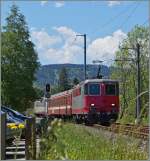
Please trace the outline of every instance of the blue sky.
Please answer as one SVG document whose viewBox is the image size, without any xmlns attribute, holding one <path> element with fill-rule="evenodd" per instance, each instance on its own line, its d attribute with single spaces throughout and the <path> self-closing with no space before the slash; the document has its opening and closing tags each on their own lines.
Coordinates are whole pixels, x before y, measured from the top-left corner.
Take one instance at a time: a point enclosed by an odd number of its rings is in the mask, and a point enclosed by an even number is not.
<svg viewBox="0 0 150 161">
<path fill-rule="evenodd" d="M 30 31 L 32 41 L 36 44 L 35 49 L 37 50 L 39 58 L 41 64 L 68 63 L 76 63 L 83 64 L 83 41 L 82 37 L 75 38 L 75 34 L 87 34 L 87 62 L 90 63 L 96 59 L 113 59 L 116 51 L 120 42 L 125 38 L 127 33 L 137 24 L 141 25 L 146 21 L 145 25 L 148 25 L 148 1 L 92 1 L 68 1 L 70 2 L 62 1 L 48 1 L 24 1 L 14 1 L 19 7 L 20 11 L 25 15 L 27 24 L 28 24 Z M 2 25 L 6 24 L 5 23 L 5 19 L 9 12 L 12 1 L 2 1 Z"/>
</svg>

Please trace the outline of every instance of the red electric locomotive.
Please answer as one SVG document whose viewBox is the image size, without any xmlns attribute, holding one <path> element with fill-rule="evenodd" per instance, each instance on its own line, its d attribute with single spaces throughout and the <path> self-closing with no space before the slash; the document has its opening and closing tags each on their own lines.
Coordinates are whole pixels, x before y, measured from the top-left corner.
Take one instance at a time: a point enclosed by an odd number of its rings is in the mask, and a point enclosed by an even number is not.
<svg viewBox="0 0 150 161">
<path fill-rule="evenodd" d="M 106 79 L 90 79 L 84 81 L 77 85 L 72 89 L 68 91 L 62 92 L 55 95 L 52 95 L 49 102 L 48 113 L 49 116 L 58 117 L 72 117 L 79 123 L 83 122 L 91 124 L 100 122 L 101 123 L 109 123 L 110 121 L 114 121 L 118 118 L 119 110 L 119 85 L 118 81 L 114 80 Z"/>
</svg>

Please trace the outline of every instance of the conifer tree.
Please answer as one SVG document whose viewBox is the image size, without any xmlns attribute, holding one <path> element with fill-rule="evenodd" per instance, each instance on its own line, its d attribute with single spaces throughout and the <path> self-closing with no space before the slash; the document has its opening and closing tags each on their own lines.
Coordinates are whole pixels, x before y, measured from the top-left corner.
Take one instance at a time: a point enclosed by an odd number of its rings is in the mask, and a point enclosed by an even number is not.
<svg viewBox="0 0 150 161">
<path fill-rule="evenodd" d="M 68 75 L 67 71 L 65 67 L 63 67 L 60 72 L 59 77 L 59 87 L 60 91 L 64 91 L 70 89 L 69 81 L 68 76 Z"/>
<path fill-rule="evenodd" d="M 73 79 L 73 84 L 75 85 L 79 84 L 79 80 L 76 78 Z"/>
<path fill-rule="evenodd" d="M 33 86 L 33 82 L 35 79 L 35 73 L 39 66 L 39 64 L 37 54 L 34 49 L 34 44 L 31 42 L 28 27 L 23 14 L 21 13 L 16 5 L 12 5 L 9 16 L 6 19 L 6 24 L 3 28 L 2 33 L 2 41 L 1 62 L 2 90 L 2 104 L 11 106 L 16 109 L 20 111 L 22 111 L 26 109 L 26 108 L 30 108 L 33 100 L 34 100 L 35 96 L 35 92 Z"/>
</svg>

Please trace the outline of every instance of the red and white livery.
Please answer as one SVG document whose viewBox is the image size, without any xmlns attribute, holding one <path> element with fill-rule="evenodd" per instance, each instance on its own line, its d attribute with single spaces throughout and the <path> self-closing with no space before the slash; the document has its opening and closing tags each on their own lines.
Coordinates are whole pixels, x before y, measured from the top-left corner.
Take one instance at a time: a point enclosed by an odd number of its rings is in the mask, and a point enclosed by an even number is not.
<svg viewBox="0 0 150 161">
<path fill-rule="evenodd" d="M 69 117 L 73 117 L 78 122 L 95 123 L 99 122 L 103 123 L 106 122 L 110 122 L 111 120 L 115 121 L 118 117 L 119 111 L 119 83 L 117 80 L 103 79 L 90 79 L 82 82 L 74 87 L 73 89 L 56 94 L 51 96 L 48 103 L 48 116 L 51 117 L 63 117 L 61 118 Z"/>
</svg>

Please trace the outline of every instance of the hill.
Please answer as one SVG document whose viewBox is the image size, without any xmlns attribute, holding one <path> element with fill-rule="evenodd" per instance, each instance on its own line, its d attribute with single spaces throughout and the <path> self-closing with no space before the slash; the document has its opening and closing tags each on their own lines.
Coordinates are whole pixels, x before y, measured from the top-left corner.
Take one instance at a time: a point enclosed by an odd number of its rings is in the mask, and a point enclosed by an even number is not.
<svg viewBox="0 0 150 161">
<path fill-rule="evenodd" d="M 44 87 L 46 83 L 50 83 L 52 87 L 53 86 L 57 85 L 59 78 L 59 73 L 64 66 L 67 69 L 69 78 L 71 82 L 74 78 L 80 79 L 78 80 L 80 81 L 84 80 L 84 65 L 82 64 L 51 64 L 49 65 L 45 65 L 41 66 L 37 73 L 36 74 L 37 82 L 36 80 L 35 85 L 41 88 L 43 88 Z M 87 65 L 87 77 L 90 78 L 96 77 L 98 69 L 98 65 L 94 65 L 91 64 Z M 108 66 L 102 65 L 102 69 L 101 69 L 103 77 L 105 78 L 109 78 L 110 72 L 110 70 Z"/>
</svg>

